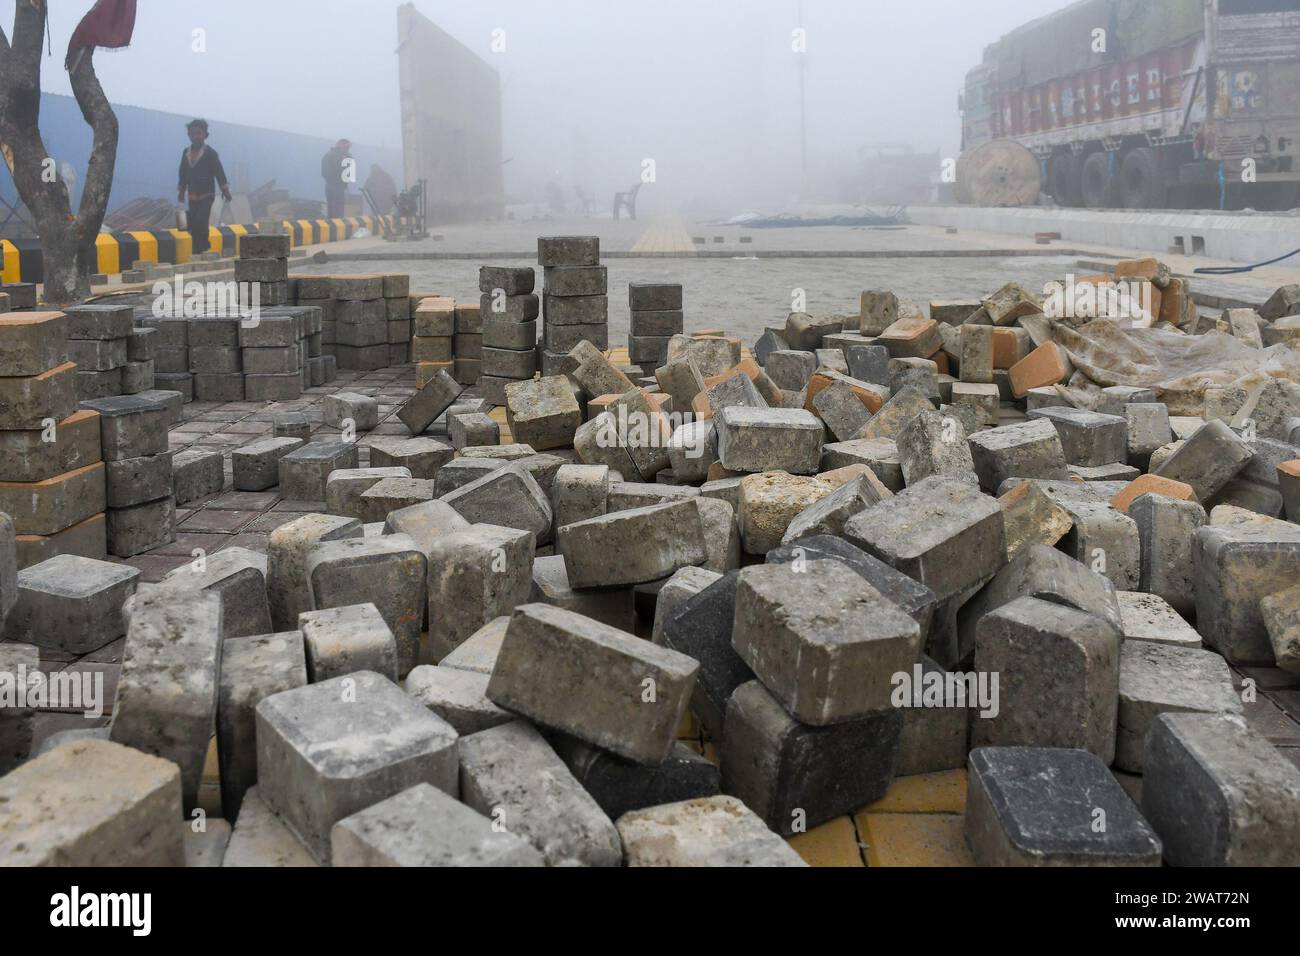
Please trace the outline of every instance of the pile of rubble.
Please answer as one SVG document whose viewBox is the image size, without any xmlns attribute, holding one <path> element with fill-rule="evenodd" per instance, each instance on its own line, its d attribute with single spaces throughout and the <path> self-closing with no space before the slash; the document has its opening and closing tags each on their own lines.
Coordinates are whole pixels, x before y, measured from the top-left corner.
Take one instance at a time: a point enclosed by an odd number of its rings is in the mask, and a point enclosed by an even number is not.
<svg viewBox="0 0 1300 956">
<path fill-rule="evenodd" d="M 858 316 L 791 315 L 748 353 L 722 330 L 668 335 L 652 378 L 582 337 L 560 354 L 546 337 L 543 374 L 499 384 L 511 441 L 443 359 L 398 414 L 409 433 L 374 439 L 367 468 L 346 432 L 327 441 L 277 419 L 274 438 L 236 451 L 235 486 L 323 504 L 271 532 L 266 555 L 230 547 L 145 586 L 109 562 L 55 559 L 0 577 L 6 624 L 0 667 L 34 666 L 43 650 L 127 634 L 111 726 L 54 734 L 37 755 L 21 753 L 31 714 L 0 710 L 0 751 L 14 768 L 0 779 L 0 862 L 260 865 L 803 865 L 785 838 L 879 800 L 897 776 L 966 769 L 965 842 L 979 865 L 1300 865 L 1300 769 L 1247 723 L 1230 667 L 1300 668 L 1300 394 L 1293 368 L 1300 287 L 1281 290 L 1261 315 L 1196 316 L 1186 289 L 1152 260 L 1117 270 L 1163 293 L 1139 315 L 1048 316 L 1045 302 L 1012 283 L 982 301 L 931 303 L 930 314 L 885 292 L 864 293 Z M 1144 379 L 1175 367 L 1173 338 L 1237 339 L 1258 353 L 1254 372 L 1193 392 Z M 225 823 L 190 828 L 214 725 Z M 1115 382 L 1090 346 L 1130 336 L 1156 357 Z M 364 432 L 378 424 L 374 398 L 331 395 L 326 420 Z M 680 289 L 632 290 L 632 307 L 676 327 Z M 455 308 L 416 309 L 416 333 L 452 337 Z M 481 281 L 529 298 L 532 276 L 485 269 Z M 699 721 L 708 756 L 679 742 L 682 723 Z M 534 323 L 523 303 L 512 321 Z"/>
</svg>

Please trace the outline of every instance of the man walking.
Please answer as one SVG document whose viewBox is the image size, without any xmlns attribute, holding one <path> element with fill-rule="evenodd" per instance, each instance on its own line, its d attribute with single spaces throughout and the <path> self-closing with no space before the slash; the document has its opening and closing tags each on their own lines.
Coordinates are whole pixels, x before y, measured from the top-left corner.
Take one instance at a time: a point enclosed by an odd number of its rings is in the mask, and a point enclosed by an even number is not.
<svg viewBox="0 0 1300 956">
<path fill-rule="evenodd" d="M 321 160 L 321 174 L 325 182 L 327 209 L 327 219 L 344 217 L 347 182 L 356 180 L 354 162 L 350 155 L 351 142 L 342 138 Z"/>
<path fill-rule="evenodd" d="M 211 211 L 218 186 L 225 201 L 230 202 L 232 198 L 227 177 L 217 152 L 206 144 L 209 133 L 208 123 L 202 119 L 195 119 L 186 126 L 191 145 L 182 154 L 179 173 L 178 202 L 184 203 L 188 197 L 187 225 L 192 238 L 192 256 L 197 256 L 209 250 L 209 227 Z"/>
</svg>

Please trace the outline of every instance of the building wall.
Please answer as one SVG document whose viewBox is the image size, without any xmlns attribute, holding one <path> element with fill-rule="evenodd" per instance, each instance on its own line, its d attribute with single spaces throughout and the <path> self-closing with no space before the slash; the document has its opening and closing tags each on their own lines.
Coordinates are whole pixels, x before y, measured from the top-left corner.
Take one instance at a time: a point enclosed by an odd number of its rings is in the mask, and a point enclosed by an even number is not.
<svg viewBox="0 0 1300 956">
<path fill-rule="evenodd" d="M 504 204 L 500 87 L 498 71 L 433 23 L 408 3 L 398 8 L 398 48 L 405 177 L 408 183 L 427 180 L 429 216 L 433 222 L 469 221 L 502 217 Z"/>
<path fill-rule="evenodd" d="M 295 198 L 324 200 L 324 187 L 320 172 L 320 159 L 339 137 L 348 136 L 345 128 L 332 138 L 313 137 L 230 123 L 209 117 L 210 144 L 216 149 L 232 182 L 253 190 L 274 179 L 278 188 L 287 190 Z M 113 187 L 108 208 L 110 212 L 139 197 L 175 200 L 180 155 L 187 143 L 185 124 L 194 117 L 131 106 L 114 105 L 120 132 Z M 72 97 L 47 93 L 42 95 L 40 127 L 47 150 L 61 170 L 69 162 L 74 172 L 72 195 L 73 210 L 78 206 L 93 134 Z M 358 183 L 364 183 L 372 163 L 380 163 L 400 184 L 402 168 L 400 151 L 354 144 L 353 155 L 357 160 Z M 0 163 L 0 198 L 15 204 L 16 190 L 7 168 Z M 241 174 L 248 182 L 238 183 Z"/>
</svg>

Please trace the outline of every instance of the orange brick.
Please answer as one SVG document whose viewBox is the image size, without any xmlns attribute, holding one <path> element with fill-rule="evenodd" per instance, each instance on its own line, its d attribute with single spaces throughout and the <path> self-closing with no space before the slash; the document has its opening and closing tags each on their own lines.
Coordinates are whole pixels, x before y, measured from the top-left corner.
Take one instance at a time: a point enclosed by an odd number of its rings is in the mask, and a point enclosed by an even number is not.
<svg viewBox="0 0 1300 956">
<path fill-rule="evenodd" d="M 948 355 L 942 349 L 930 357 L 930 360 L 935 362 L 937 374 L 942 375 L 951 375 L 951 368 Z"/>
<path fill-rule="evenodd" d="M 588 421 L 604 412 L 620 398 L 619 393 L 610 393 L 590 399 L 587 404 Z"/>
<path fill-rule="evenodd" d="M 871 473 L 869 467 L 863 464 L 853 464 L 818 474 L 817 477 L 829 484 L 835 489 L 856 479 L 864 474 Z"/>
<path fill-rule="evenodd" d="M 783 400 L 783 392 L 766 374 L 751 357 L 746 356 L 729 369 L 715 376 L 706 377 L 703 381 L 705 391 L 738 374 L 746 374 L 754 384 L 756 389 L 770 407 L 780 407 Z"/>
<path fill-rule="evenodd" d="M 1174 325 L 1180 325 L 1195 314 L 1195 307 L 1191 300 L 1188 285 L 1184 280 L 1177 278 L 1172 278 L 1166 288 L 1162 290 L 1159 312 L 1159 321 L 1168 322 Z"/>
<path fill-rule="evenodd" d="M 428 312 L 437 312 L 452 311 L 457 307 L 454 298 L 437 295 L 432 295 L 421 299 L 417 307 L 417 311 Z"/>
<path fill-rule="evenodd" d="M 709 467 L 706 478 L 707 481 L 714 481 L 728 478 L 745 476 L 745 472 L 736 472 L 725 469 L 720 462 L 713 462 Z"/>
<path fill-rule="evenodd" d="M 1011 327 L 995 327 L 993 331 L 993 369 L 1009 369 L 1019 360 L 1018 349 L 1018 344 L 1015 333 Z"/>
<path fill-rule="evenodd" d="M 850 378 L 832 370 L 819 370 L 810 377 L 806 389 L 804 409 L 817 414 L 812 401 L 820 391 L 837 381 L 845 382 L 858 397 L 871 414 L 875 414 L 885 402 L 879 393 L 856 384 Z"/>
<path fill-rule="evenodd" d="M 1130 483 L 1111 499 L 1111 503 L 1117 510 L 1127 513 L 1132 502 L 1138 497 L 1144 494 L 1157 494 L 1176 499 L 1192 501 L 1197 501 L 1194 489 L 1186 483 L 1161 477 L 1152 473 L 1141 476 Z"/>
<path fill-rule="evenodd" d="M 712 413 L 707 397 L 706 391 L 701 390 L 692 400 L 692 410 L 697 420 L 711 419 Z"/>
<path fill-rule="evenodd" d="M 938 327 L 938 323 L 930 319 L 917 315 L 900 318 L 882 332 L 877 341 L 888 348 L 891 357 L 899 358 L 904 357 L 928 358 L 942 348 L 942 340 Z"/>
<path fill-rule="evenodd" d="M 1292 477 L 1300 478 L 1300 459 L 1296 459 L 1280 463 L 1278 466 L 1278 471 Z"/>
<path fill-rule="evenodd" d="M 1154 257 L 1149 257 L 1138 259 L 1121 261 L 1116 264 L 1115 273 L 1116 278 L 1137 278 L 1152 281 L 1167 281 L 1169 277 L 1169 270 L 1164 264 Z"/>
<path fill-rule="evenodd" d="M 1066 382 L 1073 373 L 1073 366 L 1061 348 L 1054 342 L 1049 341 L 1040 346 L 1023 359 L 1012 366 L 1009 371 L 1012 393 L 1017 398 L 1024 398 L 1030 389 Z"/>
</svg>

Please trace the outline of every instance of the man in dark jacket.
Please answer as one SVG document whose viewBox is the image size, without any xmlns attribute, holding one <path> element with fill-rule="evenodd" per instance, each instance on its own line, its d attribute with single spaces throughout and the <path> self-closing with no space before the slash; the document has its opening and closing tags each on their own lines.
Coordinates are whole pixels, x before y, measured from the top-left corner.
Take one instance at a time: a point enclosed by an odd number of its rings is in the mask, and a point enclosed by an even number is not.
<svg viewBox="0 0 1300 956">
<path fill-rule="evenodd" d="M 342 138 L 321 160 L 321 174 L 325 182 L 328 219 L 344 217 L 347 182 L 356 180 L 354 162 L 350 155 L 351 142 Z"/>
<path fill-rule="evenodd" d="M 178 202 L 183 203 L 188 199 L 187 225 L 192 238 L 192 255 L 196 256 L 209 250 L 209 225 L 211 212 L 218 186 L 224 199 L 228 203 L 232 199 L 227 177 L 217 152 L 206 144 L 209 132 L 207 121 L 196 118 L 186 126 L 191 145 L 182 153 L 179 173 Z"/>
</svg>

